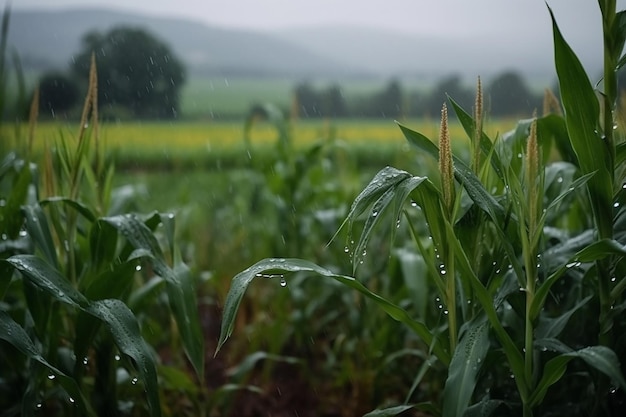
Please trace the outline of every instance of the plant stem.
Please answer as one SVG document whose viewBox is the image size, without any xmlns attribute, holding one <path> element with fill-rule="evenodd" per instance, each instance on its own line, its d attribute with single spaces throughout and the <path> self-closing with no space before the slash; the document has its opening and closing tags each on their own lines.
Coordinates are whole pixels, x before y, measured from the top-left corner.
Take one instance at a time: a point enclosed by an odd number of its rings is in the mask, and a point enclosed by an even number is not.
<svg viewBox="0 0 626 417">
<path fill-rule="evenodd" d="M 449 244 L 448 242 L 446 253 L 444 257 L 445 261 L 445 270 L 447 275 L 446 290 L 446 300 L 448 315 L 448 321 L 450 340 L 450 351 L 453 355 L 458 341 L 457 320 L 456 295 L 456 283 L 454 257 L 454 246 L 448 238 Z"/>
<path fill-rule="evenodd" d="M 603 131 L 610 161 L 607 161 L 610 171 L 614 172 L 615 151 L 613 129 L 614 119 L 613 110 L 615 105 L 617 94 L 616 61 L 622 51 L 615 51 L 613 27 L 616 16 L 616 0 L 603 0 L 600 1 L 603 23 L 604 57 L 604 75 L 603 83 L 604 87 L 603 102 Z M 600 325 L 599 344 L 610 346 L 611 342 L 610 328 L 612 327 L 611 318 L 611 301 L 610 288 L 611 270 L 608 260 L 601 260 L 597 262 L 599 299 L 600 303 Z M 611 239 L 613 235 L 613 228 L 599 228 L 599 239 Z"/>
</svg>

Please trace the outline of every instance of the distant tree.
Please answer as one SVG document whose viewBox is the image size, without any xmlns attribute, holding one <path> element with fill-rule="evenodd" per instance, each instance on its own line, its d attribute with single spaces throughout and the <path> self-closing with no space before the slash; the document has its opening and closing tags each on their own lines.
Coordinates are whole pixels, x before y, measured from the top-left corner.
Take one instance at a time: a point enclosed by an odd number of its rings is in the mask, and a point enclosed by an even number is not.
<svg viewBox="0 0 626 417">
<path fill-rule="evenodd" d="M 404 105 L 404 96 L 400 82 L 396 79 L 392 79 L 381 92 L 377 95 L 376 99 L 379 115 L 383 117 L 395 118 L 402 117 Z"/>
<path fill-rule="evenodd" d="M 522 76 L 518 73 L 514 71 L 506 71 L 492 80 L 488 88 L 489 104 L 489 113 L 494 116 L 530 116 L 534 109 L 541 111 L 538 107 L 539 103 L 539 99 L 533 95 L 531 91 L 527 86 Z"/>
<path fill-rule="evenodd" d="M 332 85 L 323 93 L 322 102 L 323 100 L 322 112 L 323 116 L 337 118 L 346 117 L 348 113 L 347 105 L 343 94 L 340 87 L 337 85 Z"/>
<path fill-rule="evenodd" d="M 310 118 L 321 117 L 321 107 L 322 101 L 316 90 L 307 82 L 299 83 L 295 88 L 295 99 L 297 103 L 297 115 L 300 117 Z"/>
<path fill-rule="evenodd" d="M 85 35 L 80 53 L 76 56 L 72 65 L 72 71 L 84 80 L 88 80 L 90 57 L 93 51 L 96 55 L 99 85 L 99 102 L 103 112 L 118 108 L 126 109 L 131 115 L 141 118 L 175 118 L 179 111 L 179 93 L 185 77 L 185 71 L 183 65 L 174 55 L 168 46 L 143 29 L 127 27 L 117 27 L 106 33 L 91 32 Z"/>
<path fill-rule="evenodd" d="M 80 90 L 79 86 L 73 78 L 59 72 L 50 72 L 43 75 L 39 81 L 39 109 L 42 114 L 46 114 L 54 117 L 60 113 L 66 112 L 76 106 L 80 98 Z"/>
</svg>

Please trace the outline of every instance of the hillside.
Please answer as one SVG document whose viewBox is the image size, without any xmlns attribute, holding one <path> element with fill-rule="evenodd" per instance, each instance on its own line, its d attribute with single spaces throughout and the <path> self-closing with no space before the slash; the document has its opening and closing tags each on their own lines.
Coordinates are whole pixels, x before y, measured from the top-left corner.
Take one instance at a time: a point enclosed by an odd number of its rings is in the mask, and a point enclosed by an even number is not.
<svg viewBox="0 0 626 417">
<path fill-rule="evenodd" d="M 108 10 L 80 10 L 30 12 L 15 10 L 11 16 L 9 42 L 19 51 L 26 66 L 34 69 L 63 68 L 70 62 L 72 55 L 79 50 L 82 36 L 92 30 L 103 31 L 117 25 L 129 25 L 146 28 L 168 44 L 187 65 L 192 73 L 237 73 L 245 75 L 287 75 L 340 74 L 350 70 L 349 66 L 320 55 L 269 34 L 210 27 L 200 23 L 179 19 L 159 18 L 121 13 Z"/>
<path fill-rule="evenodd" d="M 480 37 L 433 37 L 361 27 L 313 27 L 269 32 L 240 30 L 206 25 L 197 21 L 123 13 L 112 10 L 82 9 L 70 9 L 58 11 L 28 11 L 15 9 L 12 14 L 9 42 L 19 51 L 26 67 L 32 69 L 64 68 L 79 49 L 81 37 L 90 30 L 103 31 L 116 25 L 130 25 L 144 27 L 157 35 L 171 46 L 175 52 L 186 64 L 193 75 L 287 76 L 301 78 L 372 76 L 434 77 L 449 73 L 458 73 L 472 78 L 479 74 L 486 76 L 512 68 L 532 77 L 551 78 L 553 73 L 552 45 L 537 33 L 504 33 L 500 36 Z M 601 62 L 600 50 L 595 47 L 595 40 L 581 35 L 575 40 L 582 62 Z"/>
</svg>

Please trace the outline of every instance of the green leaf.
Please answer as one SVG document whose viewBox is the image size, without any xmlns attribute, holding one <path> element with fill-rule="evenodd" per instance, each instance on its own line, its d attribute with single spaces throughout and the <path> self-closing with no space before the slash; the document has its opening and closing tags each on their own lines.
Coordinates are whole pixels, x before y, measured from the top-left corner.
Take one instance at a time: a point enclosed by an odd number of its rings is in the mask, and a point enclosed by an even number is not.
<svg viewBox="0 0 626 417">
<path fill-rule="evenodd" d="M 134 360 L 134 364 L 147 391 L 148 401 L 152 416 L 161 416 L 158 383 L 154 359 L 150 348 L 142 338 L 138 323 L 134 315 L 122 301 L 113 299 L 93 301 L 84 310 L 103 321 L 110 331 L 120 351 Z"/>
<path fill-rule="evenodd" d="M 555 62 L 563 105 L 565 109 L 567 128 L 571 143 L 580 165 L 583 174 L 595 173 L 588 184 L 590 199 L 598 229 L 600 238 L 610 237 L 612 233 L 612 218 L 613 150 L 608 148 L 613 145 L 603 140 L 599 131 L 599 104 L 592 86 L 582 65 L 561 34 L 551 9 L 548 7 L 552 19 L 554 40 Z"/>
<path fill-rule="evenodd" d="M 75 380 L 66 375 L 60 370 L 48 362 L 41 354 L 22 327 L 17 323 L 5 312 L 0 310 L 0 338 L 8 342 L 28 358 L 41 364 L 49 369 L 56 378 L 58 378 L 59 382 L 71 398 L 75 399 L 82 415 L 95 415 L 88 402 L 80 390 Z M 25 404 L 31 408 L 34 404 Z"/>
<path fill-rule="evenodd" d="M 569 261 L 563 265 L 543 282 L 537 290 L 531 306 L 531 317 L 536 318 L 543 306 L 551 288 L 562 275 L 573 265 L 578 262 L 594 262 L 608 257 L 613 255 L 626 256 L 626 247 L 614 240 L 608 239 L 604 239 L 593 243 L 581 250 L 571 257 Z"/>
<path fill-rule="evenodd" d="M 54 204 L 61 203 L 67 205 L 75 210 L 90 222 L 94 222 L 96 219 L 96 217 L 89 207 L 84 204 L 72 199 L 64 197 L 52 197 L 40 201 L 40 206 L 44 207 L 49 204 Z"/>
<path fill-rule="evenodd" d="M 476 378 L 489 349 L 488 327 L 486 321 L 482 320 L 479 322 L 471 324 L 464 334 L 453 355 L 448 371 L 448 377 L 445 384 L 443 394 L 443 417 L 453 417 L 462 416 L 469 405 L 476 385 Z"/>
<path fill-rule="evenodd" d="M 298 358 L 273 354 L 261 351 L 249 355 L 245 358 L 236 366 L 228 371 L 229 376 L 235 379 L 239 379 L 245 377 L 246 374 L 253 370 L 257 363 L 262 360 L 267 360 L 277 362 L 283 362 L 289 364 L 296 364 L 302 362 Z"/>
<path fill-rule="evenodd" d="M 234 277 L 224 305 L 220 336 L 215 354 L 217 354 L 232 333 L 234 328 L 236 315 L 246 290 L 253 279 L 267 275 L 276 276 L 290 272 L 310 272 L 325 277 L 331 278 L 359 292 L 373 301 L 389 315 L 394 319 L 406 325 L 418 335 L 426 344 L 430 346 L 436 356 L 446 365 L 450 360 L 448 352 L 439 344 L 435 342 L 435 337 L 427 327 L 422 323 L 412 319 L 405 310 L 399 307 L 388 300 L 370 291 L 353 277 L 336 274 L 309 261 L 298 259 L 271 258 L 260 261 L 238 274 Z"/>
<path fill-rule="evenodd" d="M 40 206 L 38 205 L 30 205 L 22 207 L 26 220 L 26 229 L 35 244 L 41 251 L 45 259 L 49 264 L 58 269 L 58 260 L 56 252 L 56 248 L 54 244 L 47 219 Z"/>
<path fill-rule="evenodd" d="M 555 318 L 550 318 L 540 315 L 539 323 L 535 331 L 535 337 L 538 339 L 543 339 L 556 338 L 562 331 L 570 320 L 571 316 L 589 301 L 593 296 L 588 296 L 582 300 L 569 310 Z"/>
<path fill-rule="evenodd" d="M 155 272 L 165 279 L 170 308 L 181 333 L 184 348 L 187 355 L 198 375 L 202 377 L 204 368 L 204 342 L 198 314 L 197 302 L 193 280 L 187 266 L 181 263 L 173 270 L 166 264 L 160 247 L 156 238 L 149 228 L 134 215 L 120 215 L 101 219 L 118 229 L 134 248 L 148 251 L 152 256 L 149 261 Z"/>
<path fill-rule="evenodd" d="M 480 402 L 473 405 L 468 408 L 463 415 L 463 417 L 489 417 L 494 413 L 496 409 L 506 403 L 501 400 L 495 400 L 484 397 Z"/>
<path fill-rule="evenodd" d="M 22 273 L 23 277 L 34 285 L 51 295 L 54 299 L 77 308 L 102 320 L 109 328 L 120 351 L 132 358 L 144 382 L 148 396 L 148 400 L 153 416 L 160 416 L 159 394 L 155 368 L 155 363 L 150 350 L 143 339 L 136 318 L 124 303 L 119 300 L 102 300 L 90 302 L 80 293 L 70 285 L 69 281 L 44 261 L 34 255 L 16 255 L 6 261 Z"/>
<path fill-rule="evenodd" d="M 483 155 L 490 158 L 490 163 L 496 174 L 502 181 L 504 178 L 504 170 L 503 165 L 497 153 L 493 152 L 493 144 L 490 138 L 483 132 L 480 139 L 480 148 Z M 458 119 L 465 131 L 468 138 L 473 138 L 475 134 L 476 123 L 472 116 L 469 115 L 452 97 L 448 96 L 448 100 L 451 104 Z"/>
<path fill-rule="evenodd" d="M 15 255 L 6 260 L 6 261 L 23 274 L 21 275 L 32 284 L 48 293 L 55 299 L 66 304 L 76 307 L 81 307 L 88 304 L 87 299 L 71 285 L 67 278 L 62 275 L 53 267 L 37 256 L 31 255 Z"/>
<path fill-rule="evenodd" d="M 377 409 L 363 415 L 363 417 L 390 417 L 395 416 L 401 413 L 414 408 L 414 405 L 398 405 L 400 406 L 395 406 L 383 409 Z"/>
<path fill-rule="evenodd" d="M 607 347 L 603 346 L 593 346 L 562 354 L 554 358 L 547 362 L 541 379 L 529 400 L 531 406 L 539 405 L 543 400 L 549 387 L 560 380 L 565 372 L 566 367 L 570 360 L 577 358 L 584 360 L 588 365 L 609 377 L 613 381 L 619 385 L 622 389 L 626 389 L 626 382 L 620 370 L 620 363 L 614 351 Z"/>
</svg>

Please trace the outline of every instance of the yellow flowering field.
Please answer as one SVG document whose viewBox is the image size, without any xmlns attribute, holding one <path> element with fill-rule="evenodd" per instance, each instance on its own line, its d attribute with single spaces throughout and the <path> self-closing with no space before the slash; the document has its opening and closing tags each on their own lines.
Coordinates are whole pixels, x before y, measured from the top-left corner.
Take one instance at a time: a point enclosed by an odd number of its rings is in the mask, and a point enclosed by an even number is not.
<svg viewBox="0 0 626 417">
<path fill-rule="evenodd" d="M 160 154 L 174 156 L 204 154 L 240 148 L 244 146 L 244 123 L 235 121 L 223 122 L 184 122 L 138 122 L 102 123 L 99 127 L 101 141 L 108 150 L 123 154 L 138 156 L 144 155 L 153 157 Z M 342 140 L 349 144 L 370 145 L 403 146 L 406 142 L 400 130 L 393 120 L 376 120 L 310 121 L 296 121 L 291 127 L 292 137 L 296 146 L 305 146 L 326 138 L 334 137 Z M 35 132 L 33 146 L 36 151 L 55 143 L 61 137 L 71 140 L 78 135 L 78 127 L 76 122 L 45 122 L 37 124 Z M 256 123 L 251 132 L 251 141 L 254 146 L 272 145 L 277 140 L 277 132 L 270 123 Z M 422 119 L 402 121 L 405 125 L 420 132 L 430 138 L 437 140 L 439 120 Z M 497 121 L 486 126 L 487 132 L 493 137 L 499 132 L 510 130 L 514 125 L 514 121 Z M 453 141 L 467 141 L 466 137 L 459 123 L 451 122 L 450 128 Z M 5 127 L 2 137 L 16 138 L 13 129 Z M 22 126 L 19 136 L 26 138 L 29 130 L 28 126 Z"/>
</svg>

